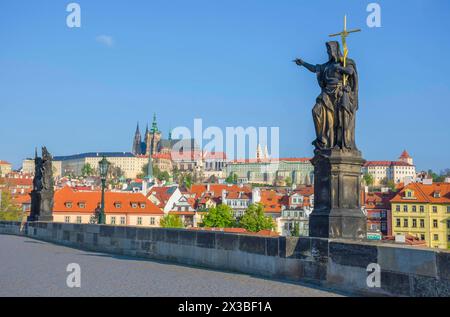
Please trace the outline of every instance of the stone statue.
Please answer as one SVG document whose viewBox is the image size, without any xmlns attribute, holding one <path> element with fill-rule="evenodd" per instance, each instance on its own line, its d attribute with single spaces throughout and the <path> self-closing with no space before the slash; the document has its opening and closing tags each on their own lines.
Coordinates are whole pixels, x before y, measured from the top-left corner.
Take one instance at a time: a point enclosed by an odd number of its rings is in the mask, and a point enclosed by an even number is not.
<svg viewBox="0 0 450 317">
<path fill-rule="evenodd" d="M 33 189 L 31 193 L 31 210 L 29 218 L 28 216 L 28 221 L 52 221 L 53 219 L 52 213 L 53 209 L 53 202 L 54 188 L 52 164 L 52 156 L 44 146 L 42 149 L 42 158 L 37 156 L 37 150 L 35 153 L 35 175 L 33 181 Z"/>
<path fill-rule="evenodd" d="M 358 109 L 358 76 L 355 62 L 351 59 L 347 59 L 345 68 L 343 65 L 343 57 L 340 48 L 339 43 L 335 41 L 326 42 L 327 52 L 330 59 L 324 64 L 318 65 L 314 65 L 307 63 L 301 59 L 295 59 L 296 64 L 304 67 L 310 71 L 317 74 L 318 83 L 321 88 L 321 92 L 317 99 L 312 111 L 316 134 L 316 139 L 313 143 L 317 150 L 323 150 L 336 148 L 341 149 L 356 150 L 355 137 L 355 116 Z M 344 76 L 347 79 L 344 86 Z"/>
<path fill-rule="evenodd" d="M 362 153 L 357 149 L 355 142 L 355 119 L 358 108 L 358 76 L 356 64 L 352 59 L 347 58 L 348 54 L 346 39 L 350 33 L 359 32 L 359 29 L 347 30 L 345 16 L 344 21 L 344 30 L 340 33 L 329 35 L 334 37 L 340 35 L 342 39 L 343 53 L 340 48 L 339 42 L 333 41 L 327 42 L 328 61 L 320 65 L 312 65 L 300 59 L 295 60 L 296 64 L 316 73 L 321 92 L 312 111 L 316 134 L 316 140 L 312 143 L 315 147 L 315 155 L 311 162 L 314 166 L 314 209 L 309 218 L 309 234 L 314 237 L 348 239 L 365 239 L 367 227 L 366 217 L 361 208 L 361 169 L 365 161 L 362 157 Z"/>
</svg>

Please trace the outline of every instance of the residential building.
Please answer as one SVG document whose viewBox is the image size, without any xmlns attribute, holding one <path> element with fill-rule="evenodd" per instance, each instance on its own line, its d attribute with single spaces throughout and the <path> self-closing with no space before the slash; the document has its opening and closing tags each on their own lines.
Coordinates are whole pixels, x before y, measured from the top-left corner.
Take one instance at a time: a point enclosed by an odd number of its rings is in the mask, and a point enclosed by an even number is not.
<svg viewBox="0 0 450 317">
<path fill-rule="evenodd" d="M 6 161 L 0 160 L 0 177 L 1 177 L 11 172 L 12 170 L 12 164 Z"/>
<path fill-rule="evenodd" d="M 252 201 L 253 193 L 257 194 L 260 189 L 256 189 L 252 192 L 246 187 L 240 187 L 239 190 L 231 190 L 227 188 L 222 190 L 222 198 L 221 200 L 222 204 L 227 205 L 232 208 L 234 217 L 239 218 L 243 216 L 245 211 L 251 204 L 256 201 Z M 258 199 L 255 200 L 258 201 Z"/>
<path fill-rule="evenodd" d="M 178 202 L 182 196 L 181 192 L 178 187 L 179 186 L 164 186 L 160 187 L 156 186 L 152 187 L 147 194 L 147 196 L 150 200 L 167 214 L 171 211 L 176 202 Z"/>
<path fill-rule="evenodd" d="M 367 161 L 362 169 L 363 174 L 369 174 L 373 176 L 375 186 L 384 184 L 388 181 L 392 180 L 395 184 L 404 183 L 408 183 L 416 179 L 416 169 L 412 158 L 405 149 L 397 161 Z"/>
<path fill-rule="evenodd" d="M 392 216 L 392 225 L 393 235 L 411 235 L 425 241 L 428 247 L 446 249 L 450 248 L 450 183 L 411 183 L 406 186 L 391 200 Z"/>
<path fill-rule="evenodd" d="M 0 190 L 4 190 L 9 191 L 13 199 L 17 196 L 21 196 L 24 195 L 28 196 L 31 192 L 33 188 L 33 175 L 17 172 L 11 172 L 0 178 L 1 182 L 0 183 Z"/>
<path fill-rule="evenodd" d="M 381 238 L 387 236 L 392 236 L 392 225 L 391 200 L 396 194 L 392 192 L 369 192 L 365 191 L 363 199 L 364 203 L 363 208 L 367 216 L 367 233 L 373 237 L 377 237 Z"/>
<path fill-rule="evenodd" d="M 314 190 L 313 186 L 302 186 L 291 192 L 285 194 L 282 200 L 282 210 L 279 218 L 276 219 L 277 223 L 277 231 L 283 236 L 291 236 L 295 226 L 298 226 L 300 236 L 309 236 L 309 216 L 313 210 L 314 202 Z"/>
<path fill-rule="evenodd" d="M 169 213 L 171 215 L 175 215 L 180 217 L 183 223 L 186 228 L 198 227 L 202 220 L 204 214 L 207 214 L 204 212 L 198 212 L 195 206 L 195 201 L 193 198 L 189 198 L 188 195 L 183 195 L 173 204 Z"/>
<path fill-rule="evenodd" d="M 141 193 L 115 192 L 105 191 L 105 204 L 106 224 L 117 225 L 124 225 L 150 227 L 159 227 L 160 219 L 164 216 L 164 212 L 143 195 Z M 56 191 L 54 197 L 54 205 L 53 210 L 54 222 L 79 223 L 89 223 L 97 210 L 100 206 L 101 198 L 101 191 L 86 191 L 76 190 L 69 187 L 65 187 Z"/>
</svg>

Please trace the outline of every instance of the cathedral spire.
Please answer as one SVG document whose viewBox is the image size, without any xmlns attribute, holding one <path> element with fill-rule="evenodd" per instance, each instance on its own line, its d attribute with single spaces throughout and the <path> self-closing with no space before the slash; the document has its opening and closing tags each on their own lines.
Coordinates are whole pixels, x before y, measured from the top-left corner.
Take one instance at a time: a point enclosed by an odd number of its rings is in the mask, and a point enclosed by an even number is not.
<svg viewBox="0 0 450 317">
<path fill-rule="evenodd" d="M 157 125 L 156 117 L 156 113 L 154 113 L 153 118 L 152 126 L 151 131 L 152 133 L 156 133 L 159 132 Z"/>
<path fill-rule="evenodd" d="M 142 154 L 141 147 L 141 140 L 142 140 L 139 127 L 139 123 L 138 121 L 137 125 L 132 148 L 132 153 L 135 155 L 140 155 Z"/>
</svg>

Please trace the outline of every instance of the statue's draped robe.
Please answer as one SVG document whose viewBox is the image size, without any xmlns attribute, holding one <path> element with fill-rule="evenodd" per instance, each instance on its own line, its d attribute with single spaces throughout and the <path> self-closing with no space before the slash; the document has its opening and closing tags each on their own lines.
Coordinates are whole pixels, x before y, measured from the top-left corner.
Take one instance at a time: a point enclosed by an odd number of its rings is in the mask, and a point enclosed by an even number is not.
<svg viewBox="0 0 450 317">
<path fill-rule="evenodd" d="M 349 59 L 347 62 L 347 69 L 351 71 L 351 73 L 348 77 L 346 86 L 343 91 L 343 95 L 338 105 L 339 116 L 338 116 L 337 124 L 338 122 L 336 138 L 337 136 L 337 145 L 344 149 L 357 150 L 355 139 L 355 122 L 356 112 L 358 109 L 358 78 L 356 66 L 353 60 Z"/>
<path fill-rule="evenodd" d="M 321 65 L 316 65 L 316 71 L 319 84 L 322 90 L 320 95 L 316 98 L 316 104 L 313 109 L 313 117 L 316 131 L 317 139 L 315 143 L 318 148 L 327 149 L 338 147 L 351 149 L 356 147 L 354 143 L 354 139 L 355 113 L 358 107 L 357 84 L 357 76 L 355 64 L 352 60 L 348 60 L 346 69 L 352 71 L 352 75 L 348 76 L 347 91 L 346 93 L 343 88 L 343 74 L 336 68 L 341 65 L 333 60 Z"/>
</svg>

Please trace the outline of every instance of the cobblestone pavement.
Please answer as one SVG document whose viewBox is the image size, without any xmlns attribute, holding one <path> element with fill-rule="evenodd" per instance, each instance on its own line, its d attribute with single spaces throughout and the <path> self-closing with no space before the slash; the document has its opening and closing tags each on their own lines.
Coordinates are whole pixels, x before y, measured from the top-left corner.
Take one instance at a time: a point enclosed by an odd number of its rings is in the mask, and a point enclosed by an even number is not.
<svg viewBox="0 0 450 317">
<path fill-rule="evenodd" d="M 84 251 L 17 236 L 0 235 L 0 296 L 185 296 L 262 297 L 275 297 L 292 296 L 297 297 L 312 296 L 342 296 L 333 292 L 311 286 L 254 277 L 248 275 L 217 271 L 143 259 Z M 80 265 L 81 271 L 81 288 L 69 288 L 66 283 L 66 279 L 71 272 L 66 272 L 69 263 L 76 263 Z"/>
</svg>

